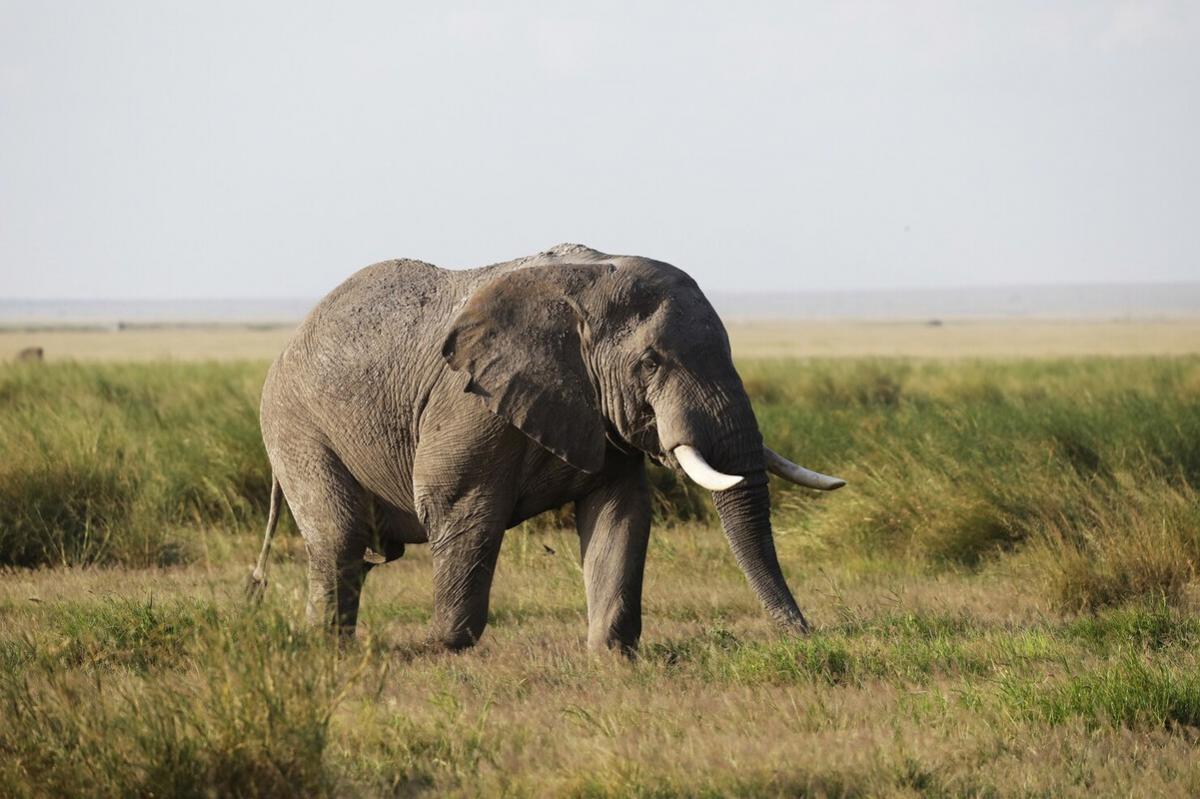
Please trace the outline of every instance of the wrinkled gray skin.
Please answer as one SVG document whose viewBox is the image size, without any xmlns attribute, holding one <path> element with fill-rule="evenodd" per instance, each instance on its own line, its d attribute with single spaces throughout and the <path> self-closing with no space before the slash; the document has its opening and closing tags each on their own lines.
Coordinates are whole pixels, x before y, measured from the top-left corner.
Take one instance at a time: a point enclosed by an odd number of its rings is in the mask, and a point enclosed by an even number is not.
<svg viewBox="0 0 1200 799">
<path fill-rule="evenodd" d="M 712 495 L 734 555 L 770 616 L 794 632 L 808 629 L 780 571 L 772 536 L 762 439 L 719 318 L 694 281 L 674 266 L 640 257 L 608 256 L 578 245 L 562 245 L 535 256 L 472 270 L 448 271 L 414 260 L 387 261 L 363 269 L 329 294 L 306 319 L 269 371 L 262 398 L 262 429 L 272 468 L 306 542 L 309 558 L 308 619 L 352 634 L 365 574 L 375 562 L 402 556 L 405 544 L 431 544 L 435 586 L 434 640 L 453 650 L 476 643 L 486 625 L 490 587 L 504 530 L 544 511 L 575 501 L 588 609 L 588 647 L 633 651 L 641 633 L 641 592 L 651 515 L 644 456 L 680 471 L 671 451 L 680 444 L 692 444 L 718 471 L 747 476 L 741 485 Z"/>
</svg>

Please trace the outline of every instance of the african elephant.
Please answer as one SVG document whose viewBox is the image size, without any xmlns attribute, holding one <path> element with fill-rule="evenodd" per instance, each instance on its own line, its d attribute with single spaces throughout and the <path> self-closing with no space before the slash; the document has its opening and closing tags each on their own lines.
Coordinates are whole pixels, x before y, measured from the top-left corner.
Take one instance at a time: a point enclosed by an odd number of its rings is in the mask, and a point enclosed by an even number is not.
<svg viewBox="0 0 1200 799">
<path fill-rule="evenodd" d="M 377 263 L 356 273 L 316 305 L 270 368 L 262 394 L 261 427 L 272 470 L 271 510 L 264 545 L 250 585 L 260 591 L 282 494 L 288 503 L 309 551 L 307 619 L 352 635 L 365 575 L 374 564 L 402 556 L 406 544 L 430 543 L 435 581 L 433 640 L 453 650 L 475 644 L 485 628 L 493 572 L 504 531 L 543 511 L 574 501 L 587 603 L 589 648 L 634 651 L 641 633 L 641 590 L 651 516 L 645 458 L 675 469 L 709 489 L 736 559 L 770 616 L 792 631 L 805 632 L 808 626 L 785 582 L 773 544 L 766 471 L 816 489 L 838 489 L 844 481 L 805 470 L 765 448 L 750 403 L 734 366 L 724 326 L 696 283 L 680 269 L 648 258 L 606 255 L 579 245 L 560 245 L 541 254 L 480 268 L 452 272 L 410 259 Z"/>
</svg>

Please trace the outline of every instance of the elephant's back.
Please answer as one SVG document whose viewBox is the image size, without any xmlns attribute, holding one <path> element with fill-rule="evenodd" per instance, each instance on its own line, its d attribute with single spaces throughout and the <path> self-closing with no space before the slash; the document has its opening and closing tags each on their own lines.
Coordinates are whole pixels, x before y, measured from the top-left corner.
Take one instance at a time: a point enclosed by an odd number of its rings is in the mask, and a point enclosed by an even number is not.
<svg viewBox="0 0 1200 799">
<path fill-rule="evenodd" d="M 402 403 L 408 395 L 416 395 L 426 377 L 438 367 L 440 341 L 433 343 L 456 301 L 454 273 L 419 261 L 396 260 L 377 263 L 359 270 L 323 298 L 302 322 L 269 372 L 267 391 L 286 396 L 292 406 L 304 405 L 319 416 L 344 413 L 349 405 L 379 407 Z"/>
<path fill-rule="evenodd" d="M 401 508 L 411 505 L 411 459 L 415 441 L 415 420 L 422 400 L 444 371 L 440 332 L 458 300 L 456 273 L 417 261 L 398 260 L 378 263 L 358 271 L 323 298 L 304 320 L 270 370 L 264 387 L 261 418 L 267 446 L 294 438 L 315 439 L 332 449 L 364 486 Z"/>
<path fill-rule="evenodd" d="M 452 272 L 419 261 L 394 260 L 374 264 L 356 272 L 322 299 L 298 328 L 288 348 L 297 360 L 311 361 L 312 367 L 326 367 L 338 372 L 342 367 L 365 366 L 366 362 L 389 359 L 396 355 L 415 355 L 424 332 L 427 336 L 429 328 L 440 324 L 453 305 Z"/>
<path fill-rule="evenodd" d="M 354 396 L 372 401 L 372 389 L 387 382 L 423 384 L 422 377 L 434 379 L 446 367 L 441 358 L 441 346 L 447 326 L 476 288 L 501 273 L 541 264 L 558 257 L 560 249 L 577 256 L 578 245 L 562 245 L 537 255 L 471 269 L 447 270 L 419 260 L 399 259 L 376 263 L 359 270 L 325 296 L 301 323 L 270 372 L 269 382 L 284 383 L 336 399 Z"/>
<path fill-rule="evenodd" d="M 451 272 L 421 261 L 409 260 L 392 260 L 373 264 L 353 274 L 321 300 L 301 326 L 300 333 L 317 334 L 328 332 L 354 337 L 361 333 L 387 334 L 397 329 L 418 325 L 431 314 L 436 315 L 447 305 L 448 290 L 454 282 Z"/>
</svg>

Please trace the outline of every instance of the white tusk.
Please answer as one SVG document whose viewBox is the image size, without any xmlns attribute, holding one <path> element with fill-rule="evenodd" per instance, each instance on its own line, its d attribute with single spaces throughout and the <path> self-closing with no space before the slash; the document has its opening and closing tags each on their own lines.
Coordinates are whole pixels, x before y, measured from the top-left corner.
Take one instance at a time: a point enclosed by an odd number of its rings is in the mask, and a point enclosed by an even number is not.
<svg viewBox="0 0 1200 799">
<path fill-rule="evenodd" d="M 697 449 L 689 445 L 680 445 L 673 450 L 673 454 L 688 477 L 701 486 L 711 491 L 721 491 L 729 489 L 739 484 L 744 480 L 744 476 L 724 474 L 712 468 L 702 456 Z"/>
<path fill-rule="evenodd" d="M 764 445 L 764 452 L 767 469 L 778 476 L 802 486 L 828 491 L 840 488 L 846 484 L 845 480 L 816 472 L 800 466 L 788 460 Z"/>
</svg>

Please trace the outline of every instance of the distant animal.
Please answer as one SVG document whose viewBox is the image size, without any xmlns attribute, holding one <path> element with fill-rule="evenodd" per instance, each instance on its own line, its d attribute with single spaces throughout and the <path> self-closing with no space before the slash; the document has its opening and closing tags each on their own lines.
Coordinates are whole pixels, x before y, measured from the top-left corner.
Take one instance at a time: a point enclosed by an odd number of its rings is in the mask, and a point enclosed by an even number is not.
<svg viewBox="0 0 1200 799">
<path fill-rule="evenodd" d="M 31 362 L 39 362 L 44 360 L 44 349 L 39 346 L 25 348 L 19 351 L 16 356 L 16 361 Z"/>
<path fill-rule="evenodd" d="M 769 615 L 790 631 L 805 633 L 809 627 L 784 580 L 773 541 L 766 472 L 818 489 L 838 489 L 844 481 L 804 469 L 765 447 L 749 400 L 733 364 L 726 329 L 694 280 L 672 265 L 642 257 L 607 255 L 580 245 L 564 244 L 527 258 L 455 272 L 412 260 L 385 261 L 359 271 L 325 297 L 305 319 L 269 370 L 262 394 L 261 427 L 272 470 L 271 507 L 263 548 L 249 586 L 260 594 L 281 501 L 286 499 L 304 539 L 309 556 L 307 618 L 345 634 L 353 634 L 366 573 L 377 563 L 399 558 L 409 544 L 430 543 L 435 584 L 432 640 L 451 650 L 474 645 L 485 629 L 493 573 L 504 531 L 543 511 L 574 502 L 587 604 L 589 649 L 633 652 L 640 638 L 642 580 L 652 514 L 645 459 L 676 469 L 710 490 L 734 555 Z"/>
</svg>

